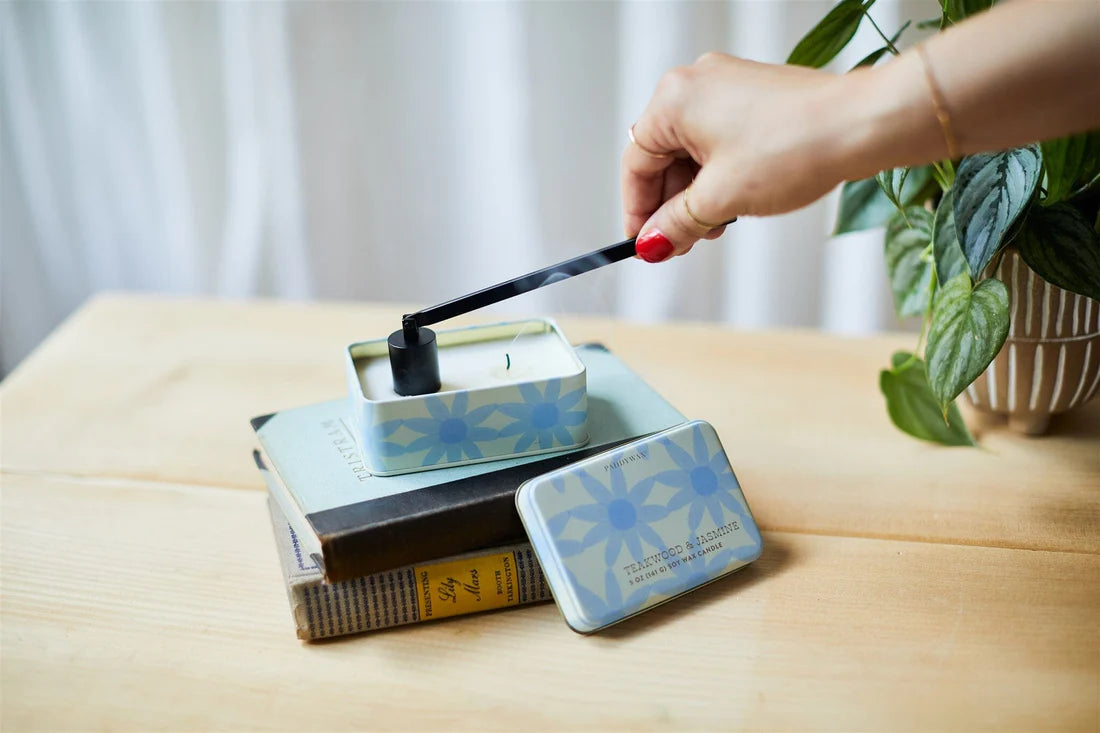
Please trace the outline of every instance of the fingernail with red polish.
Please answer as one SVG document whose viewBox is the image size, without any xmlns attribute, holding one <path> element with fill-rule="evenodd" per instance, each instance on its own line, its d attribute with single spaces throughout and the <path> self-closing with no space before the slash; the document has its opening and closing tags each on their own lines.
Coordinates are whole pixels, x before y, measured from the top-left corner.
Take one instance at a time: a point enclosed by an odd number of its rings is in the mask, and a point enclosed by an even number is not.
<svg viewBox="0 0 1100 733">
<path fill-rule="evenodd" d="M 652 229 L 636 239 L 635 245 L 637 254 L 647 262 L 656 263 L 666 260 L 673 252 L 673 246 L 666 236 L 657 229 Z"/>
</svg>

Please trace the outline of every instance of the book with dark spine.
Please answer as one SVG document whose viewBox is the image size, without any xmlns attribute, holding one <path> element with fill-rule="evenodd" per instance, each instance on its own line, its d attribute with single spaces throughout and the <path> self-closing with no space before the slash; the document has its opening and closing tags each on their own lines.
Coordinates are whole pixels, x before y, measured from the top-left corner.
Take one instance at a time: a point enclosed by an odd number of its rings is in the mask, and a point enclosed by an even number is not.
<svg viewBox="0 0 1100 733">
<path fill-rule="evenodd" d="M 279 557 L 298 639 L 311 641 L 549 600 L 550 592 L 529 544 L 517 544 L 391 570 L 330 584 L 324 582 L 320 569 L 303 551 L 296 535 L 273 498 L 269 496 L 268 503 Z M 273 480 L 270 472 L 261 469 L 269 483 Z"/>
</svg>

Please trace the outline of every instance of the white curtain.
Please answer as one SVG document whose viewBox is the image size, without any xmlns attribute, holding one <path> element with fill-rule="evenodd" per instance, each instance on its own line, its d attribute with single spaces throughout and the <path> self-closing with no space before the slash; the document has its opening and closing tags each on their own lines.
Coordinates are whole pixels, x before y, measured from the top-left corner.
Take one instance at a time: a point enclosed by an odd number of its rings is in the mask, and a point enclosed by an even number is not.
<svg viewBox="0 0 1100 733">
<path fill-rule="evenodd" d="M 0 6 L 0 223 L 3 245 L 0 296 L 0 364 L 6 372 L 80 302 L 101 289 L 392 301 L 425 306 L 622 238 L 618 163 L 629 125 L 642 110 L 662 72 L 712 49 L 779 63 L 832 2 L 749 2 L 327 3 L 5 3 Z M 721 241 L 700 244 L 691 255 L 656 267 L 633 260 L 530 294 L 500 311 L 608 313 L 639 320 L 674 318 L 721 321 L 744 327 L 803 326 L 858 333 L 895 325 L 883 272 L 880 231 L 829 239 L 837 195 L 791 216 L 739 221 Z M 841 70 L 879 44 L 871 29 L 864 27 L 836 67 Z M 900 5 L 880 2 L 873 11 L 885 30 L 896 28 Z"/>
</svg>

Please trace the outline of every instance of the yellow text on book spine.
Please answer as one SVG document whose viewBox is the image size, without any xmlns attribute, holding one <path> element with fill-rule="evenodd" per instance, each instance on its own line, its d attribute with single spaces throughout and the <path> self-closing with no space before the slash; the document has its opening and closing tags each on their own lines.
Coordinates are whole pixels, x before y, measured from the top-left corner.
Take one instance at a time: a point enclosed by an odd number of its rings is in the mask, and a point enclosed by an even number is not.
<svg viewBox="0 0 1100 733">
<path fill-rule="evenodd" d="M 422 620 L 433 619 L 516 605 L 519 597 L 518 593 L 515 557 L 509 552 L 435 564 L 417 565 L 415 569 Z"/>
</svg>

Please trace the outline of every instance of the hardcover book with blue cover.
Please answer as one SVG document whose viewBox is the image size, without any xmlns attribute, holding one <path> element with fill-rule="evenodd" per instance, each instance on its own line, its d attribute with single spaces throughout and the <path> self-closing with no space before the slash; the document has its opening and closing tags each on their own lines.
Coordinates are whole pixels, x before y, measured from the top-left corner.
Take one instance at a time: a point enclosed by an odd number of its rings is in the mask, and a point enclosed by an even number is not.
<svg viewBox="0 0 1100 733">
<path fill-rule="evenodd" d="M 576 349 L 588 372 L 588 422 L 590 438 L 588 446 L 563 452 L 466 465 L 387 477 L 372 475 L 361 460 L 344 398 L 279 412 L 252 420 L 267 465 L 277 472 L 283 489 L 273 494 L 307 552 L 323 570 L 326 582 L 335 582 L 401 566 L 527 539 L 514 505 L 515 492 L 524 481 L 638 437 L 683 423 L 685 417 L 604 347 L 584 344 Z M 550 388 L 530 397 L 530 415 L 516 412 L 508 429 L 518 442 L 547 440 L 558 423 L 569 419 L 569 405 Z M 463 415 L 459 394 L 446 407 L 448 428 L 455 420 L 471 422 L 484 415 Z M 473 443 L 479 425 L 466 425 L 465 437 Z M 461 444 L 459 450 L 477 449 Z"/>
</svg>

